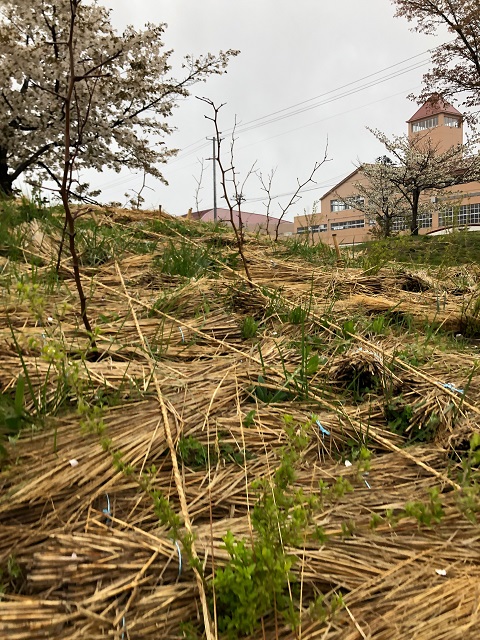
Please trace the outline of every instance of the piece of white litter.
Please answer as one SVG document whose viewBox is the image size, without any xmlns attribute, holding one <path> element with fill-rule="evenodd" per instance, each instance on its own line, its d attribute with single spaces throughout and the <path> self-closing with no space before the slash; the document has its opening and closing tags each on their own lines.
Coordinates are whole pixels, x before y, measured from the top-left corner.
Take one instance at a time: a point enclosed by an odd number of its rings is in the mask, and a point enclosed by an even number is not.
<svg viewBox="0 0 480 640">
<path fill-rule="evenodd" d="M 275 331 L 273 331 L 272 334 L 273 336 L 277 336 L 279 334 Z"/>
<path fill-rule="evenodd" d="M 76 560 L 78 557 L 76 553 L 74 551 L 71 555 L 71 558 L 74 560 Z"/>
<path fill-rule="evenodd" d="M 345 464 L 346 467 L 348 467 L 352 466 L 352 464 L 349 460 L 345 460 L 344 464 Z"/>
<path fill-rule="evenodd" d="M 47 316 L 47 321 L 51 323 L 52 321 L 53 323 L 53 317 L 49 316 L 48 318 Z"/>
<path fill-rule="evenodd" d="M 446 576 L 447 574 L 446 570 L 442 569 L 435 569 L 436 573 L 441 576 Z"/>
<path fill-rule="evenodd" d="M 79 466 L 77 465 L 79 464 L 78 460 L 74 459 L 70 459 L 72 460 L 69 460 L 69 464 L 73 467 Z"/>
</svg>

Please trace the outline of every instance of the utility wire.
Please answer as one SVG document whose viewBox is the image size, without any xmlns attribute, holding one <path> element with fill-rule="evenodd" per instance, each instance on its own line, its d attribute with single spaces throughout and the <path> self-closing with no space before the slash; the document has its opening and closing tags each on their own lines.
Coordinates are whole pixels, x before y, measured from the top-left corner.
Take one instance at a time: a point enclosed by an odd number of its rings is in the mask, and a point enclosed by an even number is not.
<svg viewBox="0 0 480 640">
<path fill-rule="evenodd" d="M 424 55 L 431 52 L 440 47 L 436 47 L 410 57 L 386 67 L 382 69 L 340 86 L 335 89 L 332 89 L 316 96 L 302 101 L 293 105 L 281 109 L 252 120 L 245 123 L 246 126 L 256 122 L 273 116 L 303 105 L 331 94 L 373 77 L 379 74 Z"/>
<path fill-rule="evenodd" d="M 349 91 L 332 97 L 321 102 L 310 105 L 284 115 L 272 118 L 271 119 L 256 125 L 248 126 L 240 126 L 236 129 L 236 133 L 244 133 L 262 126 L 282 120 L 291 116 L 300 114 L 305 112 L 341 99 L 348 97 L 366 89 L 377 86 L 382 83 L 410 72 L 411 71 L 426 65 L 429 61 L 424 61 L 399 72 L 400 73 L 391 74 L 374 82 L 368 83 Z"/>
<path fill-rule="evenodd" d="M 321 102 L 309 105 L 295 111 L 290 111 L 287 113 L 265 120 L 266 116 L 261 117 L 263 121 L 250 126 L 248 122 L 236 128 L 236 133 L 241 134 L 285 119 L 328 104 L 333 102 L 350 96 L 367 89 L 372 88 L 389 80 L 399 77 L 428 64 L 428 59 L 393 74 L 390 74 L 373 82 L 369 82 L 354 89 L 329 98 Z M 168 164 L 173 164 L 182 160 L 207 148 L 207 144 L 203 143 L 197 147 L 185 153 L 181 153 Z M 233 128 L 224 131 L 225 134 L 231 133 Z"/>
<path fill-rule="evenodd" d="M 407 68 L 378 79 L 372 82 L 356 88 L 352 91 L 348 91 L 317 104 L 311 105 L 305 108 L 298 109 L 296 108 L 337 92 L 341 90 L 378 75 L 405 63 L 420 57 L 427 53 L 431 53 L 444 45 L 442 44 L 395 63 L 362 77 L 330 90 L 308 99 L 278 110 L 248 121 L 236 128 L 236 132 L 249 131 L 265 124 L 269 124 L 309 110 L 321 106 L 348 96 L 386 81 L 417 69 L 429 63 L 430 59 L 421 61 L 412 65 Z M 184 155 L 182 150 L 176 158 L 172 162 L 180 160 L 187 155 L 196 152 L 193 150 Z M 232 133 L 233 127 L 224 131 L 225 134 Z M 283 113 L 284 115 L 277 118 L 272 117 Z M 192 144 L 196 144 L 202 141 L 200 138 L 197 142 Z M 249 127 L 256 123 L 260 123 L 255 126 Z M 183 149 L 188 149 L 191 145 L 189 145 Z M 259 122 L 263 120 L 267 120 L 267 122 Z M 296 110 L 289 113 L 292 109 Z M 203 143 L 202 147 L 207 146 Z"/>
</svg>

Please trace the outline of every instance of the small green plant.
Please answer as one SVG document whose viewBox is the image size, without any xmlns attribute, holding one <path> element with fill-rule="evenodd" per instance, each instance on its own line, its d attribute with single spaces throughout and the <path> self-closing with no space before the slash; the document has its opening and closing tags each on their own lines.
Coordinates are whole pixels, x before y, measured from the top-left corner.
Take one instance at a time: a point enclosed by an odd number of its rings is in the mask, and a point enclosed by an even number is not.
<svg viewBox="0 0 480 640">
<path fill-rule="evenodd" d="M 256 411 L 254 410 L 250 410 L 246 415 L 244 419 L 243 420 L 243 426 L 247 428 L 253 425 L 255 420 Z"/>
<path fill-rule="evenodd" d="M 370 526 L 373 530 L 381 524 L 386 523 L 391 527 L 395 527 L 403 520 L 411 518 L 417 521 L 418 527 L 432 528 L 441 522 L 445 514 L 440 496 L 441 492 L 439 488 L 434 487 L 428 490 L 428 501 L 422 501 L 420 500 L 407 502 L 403 509 L 395 509 L 390 508 L 386 509 L 383 516 L 375 513 L 371 515 Z"/>
<path fill-rule="evenodd" d="M 21 568 L 18 563 L 17 558 L 13 555 L 9 555 L 7 559 L 5 567 L 0 567 L 0 594 L 13 593 L 17 593 L 23 580 L 23 573 Z"/>
<path fill-rule="evenodd" d="M 250 392 L 253 395 L 261 401 L 267 404 L 284 402 L 294 397 L 294 394 L 286 388 L 282 389 L 268 383 L 264 376 L 260 375 L 258 377 L 258 384 L 251 387 Z"/>
<path fill-rule="evenodd" d="M 288 322 L 292 324 L 299 325 L 305 322 L 308 317 L 309 310 L 301 306 L 296 306 L 289 311 L 287 316 Z"/>
<path fill-rule="evenodd" d="M 187 467 L 197 468 L 206 467 L 208 463 L 209 455 L 208 447 L 204 445 L 198 440 L 192 436 L 179 438 L 177 449 L 180 458 Z"/>
<path fill-rule="evenodd" d="M 341 523 L 341 532 L 342 538 L 345 538 L 353 536 L 355 532 L 356 528 L 356 524 L 353 520 L 349 520 Z"/>
<path fill-rule="evenodd" d="M 155 257 L 154 264 L 163 273 L 174 276 L 178 275 L 186 278 L 201 277 L 208 271 L 217 269 L 217 265 L 210 255 L 210 251 L 208 247 L 196 247 L 183 239 L 175 243 L 171 240 L 166 244 L 161 254 Z"/>
<path fill-rule="evenodd" d="M 385 335 L 388 325 L 388 320 L 385 315 L 377 315 L 371 322 L 367 327 L 367 331 L 376 335 Z"/>
<path fill-rule="evenodd" d="M 277 254 L 283 257 L 295 257 L 300 258 L 312 264 L 325 265 L 334 265 L 336 260 L 336 255 L 334 249 L 328 245 L 320 241 L 315 243 L 310 243 L 306 240 L 297 238 L 289 239 L 278 245 L 277 250 Z"/>
<path fill-rule="evenodd" d="M 318 486 L 320 495 L 319 499 L 322 510 L 326 504 L 331 504 L 336 502 L 345 496 L 346 494 L 355 491 L 349 480 L 341 476 L 336 478 L 334 483 L 329 484 L 322 480 L 319 481 Z"/>
<path fill-rule="evenodd" d="M 459 508 L 471 522 L 477 523 L 477 515 L 480 510 L 480 432 L 475 432 L 471 437 L 467 455 L 462 458 L 461 465 L 462 470 L 459 480 L 462 488 L 458 495 L 457 501 Z"/>
<path fill-rule="evenodd" d="M 382 516 L 376 513 L 373 513 L 370 520 L 370 527 L 371 529 L 375 529 L 382 524 L 384 520 Z"/>
<path fill-rule="evenodd" d="M 281 289 L 276 289 L 265 287 L 261 287 L 261 291 L 266 300 L 264 313 L 264 317 L 267 318 L 277 315 L 283 317 L 288 314 L 288 310 L 285 306 L 285 302 L 283 298 L 283 293 Z"/>
<path fill-rule="evenodd" d="M 424 416 L 422 420 L 415 418 L 415 412 L 421 412 L 426 403 L 422 398 L 414 404 L 408 404 L 401 395 L 387 401 L 384 408 L 384 412 L 386 417 L 389 429 L 393 432 L 406 438 L 412 442 L 431 442 L 435 437 L 440 421 L 438 414 L 434 412 Z M 449 412 L 453 410 L 454 405 L 452 404 L 443 410 L 445 415 Z"/>
<path fill-rule="evenodd" d="M 195 469 L 204 468 L 209 465 L 215 465 L 219 460 L 244 465 L 245 459 L 249 460 L 254 456 L 248 451 L 242 450 L 226 441 L 225 440 L 226 434 L 219 432 L 217 441 L 209 447 L 205 445 L 193 436 L 181 437 L 178 442 L 177 449 L 179 457 L 186 466 Z"/>
<path fill-rule="evenodd" d="M 308 425 L 298 425 L 291 416 L 285 416 L 285 429 L 288 439 L 288 445 L 282 449 L 279 466 L 271 479 L 263 478 L 254 482 L 252 488 L 258 496 L 252 515 L 252 520 L 255 536 L 251 541 L 237 540 L 230 531 L 224 538 L 225 547 L 231 559 L 226 566 L 218 569 L 213 584 L 219 628 L 231 638 L 253 633 L 258 629 L 261 619 L 274 608 L 293 626 L 297 625 L 299 617 L 292 597 L 295 592 L 295 579 L 291 570 L 296 561 L 295 557 L 286 552 L 286 546 L 294 547 L 300 545 L 307 533 L 317 501 L 313 496 L 306 496 L 302 490 L 292 488 L 296 477 L 295 466 L 309 442 Z"/>
<path fill-rule="evenodd" d="M 241 334 L 243 339 L 245 340 L 253 338 L 257 334 L 258 328 L 258 324 L 253 317 L 248 316 L 243 319 L 241 326 Z"/>
<path fill-rule="evenodd" d="M 123 225 L 100 222 L 88 217 L 81 217 L 76 222 L 79 256 L 83 266 L 92 267 L 98 267 L 113 259 L 120 260 L 126 253 L 145 254 L 151 254 L 156 249 L 157 239 L 147 239 L 143 230 L 131 225 L 127 228 Z"/>
<path fill-rule="evenodd" d="M 6 393 L 0 393 L 0 457 L 6 456 L 6 450 L 1 440 L 3 438 L 9 438 L 17 436 L 23 426 L 27 423 L 28 419 L 24 407 L 25 383 L 25 378 L 21 375 L 17 381 L 15 395 L 14 397 Z"/>
<path fill-rule="evenodd" d="M 355 335 L 356 331 L 356 324 L 355 320 L 351 319 L 349 319 L 344 322 L 342 326 L 342 333 L 344 338 L 348 340 L 349 339 L 350 339 Z"/>
<path fill-rule="evenodd" d="M 419 526 L 423 526 L 431 529 L 435 524 L 439 524 L 443 518 L 444 512 L 440 496 L 440 489 L 434 487 L 429 490 L 429 498 L 428 502 L 414 501 L 406 503 L 404 513 L 404 517 L 411 517 L 416 519 Z"/>
<path fill-rule="evenodd" d="M 411 419 L 412 421 L 414 411 L 412 405 L 405 403 L 401 395 L 399 397 L 391 399 L 385 406 L 385 414 L 388 424 L 389 429 L 393 432 L 403 436 L 407 433 L 411 425 Z"/>
</svg>

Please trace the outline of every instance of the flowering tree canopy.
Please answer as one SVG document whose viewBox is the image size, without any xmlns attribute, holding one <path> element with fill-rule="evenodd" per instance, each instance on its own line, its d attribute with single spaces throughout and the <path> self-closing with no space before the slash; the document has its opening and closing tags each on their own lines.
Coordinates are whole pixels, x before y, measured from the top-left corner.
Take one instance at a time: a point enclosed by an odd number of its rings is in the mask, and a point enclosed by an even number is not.
<svg viewBox="0 0 480 640">
<path fill-rule="evenodd" d="M 355 192 L 358 196 L 355 200 L 355 208 L 365 213 L 367 217 L 376 223 L 370 231 L 378 237 L 389 237 L 402 228 L 401 223 L 409 216 L 410 206 L 405 197 L 391 181 L 392 172 L 394 168 L 393 162 L 386 156 L 382 156 L 373 164 L 365 164 L 360 167 L 361 173 L 365 179 L 354 184 Z M 394 221 L 400 223 L 395 229 Z"/>
<path fill-rule="evenodd" d="M 476 0 L 392 0 L 397 9 L 396 16 L 403 17 L 416 23 L 415 30 L 429 34 L 435 34 L 441 25 L 447 28 L 453 39 L 434 49 L 432 55 L 432 68 L 424 77 L 424 88 L 419 98 L 422 103 L 435 91 L 445 98 L 457 96 L 457 102 L 462 99 L 461 106 L 474 109 L 474 112 L 466 117 L 473 121 L 477 118 L 474 113 L 480 109 L 480 3 Z"/>
<path fill-rule="evenodd" d="M 465 183 L 480 179 L 480 156 L 474 152 L 474 147 L 470 145 L 455 145 L 442 152 L 439 147 L 428 134 L 420 135 L 411 140 L 406 136 L 395 136 L 391 139 L 378 130 L 370 130 L 383 145 L 393 162 L 385 164 L 382 170 L 382 179 L 404 198 L 409 203 L 411 232 L 414 235 L 418 234 L 418 217 L 420 197 L 425 191 L 435 192 L 447 187 Z"/>
<path fill-rule="evenodd" d="M 142 171 L 163 180 L 158 164 L 166 161 L 175 152 L 166 148 L 162 138 L 172 131 L 166 121 L 179 97 L 188 95 L 189 86 L 214 74 L 223 74 L 230 58 L 239 52 L 233 50 L 184 59 L 182 78 L 172 78 L 169 63 L 170 51 L 165 51 L 162 38 L 166 25 L 147 24 L 143 30 L 138 31 L 129 26 L 121 35 L 111 25 L 109 11 L 96 3 L 75 0 L 76 26 L 72 66 L 69 57 L 68 37 L 71 17 L 71 0 L 0 0 L 0 192 L 11 195 L 13 182 L 23 174 L 35 175 L 55 181 L 58 186 L 64 160 L 63 153 L 66 94 L 69 83 L 70 68 L 76 69 L 75 90 L 70 102 L 71 118 L 71 148 L 75 150 L 75 169 L 113 169 L 117 171 L 124 167 Z M 81 191 L 81 185 L 77 184 L 77 193 Z"/>
</svg>

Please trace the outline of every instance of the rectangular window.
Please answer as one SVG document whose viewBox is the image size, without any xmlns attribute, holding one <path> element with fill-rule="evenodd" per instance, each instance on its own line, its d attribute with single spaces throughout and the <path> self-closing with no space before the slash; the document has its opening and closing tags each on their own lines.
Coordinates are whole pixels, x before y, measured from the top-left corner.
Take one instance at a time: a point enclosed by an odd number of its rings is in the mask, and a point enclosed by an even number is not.
<svg viewBox="0 0 480 640">
<path fill-rule="evenodd" d="M 431 228 L 432 226 L 432 216 L 429 212 L 425 214 L 419 214 L 418 217 L 418 227 L 419 229 L 424 228 Z"/>
<path fill-rule="evenodd" d="M 335 212 L 340 211 L 352 209 L 363 206 L 365 201 L 363 197 L 359 196 L 350 196 L 344 199 L 336 199 L 330 201 L 330 206 L 331 212 Z"/>
<path fill-rule="evenodd" d="M 299 234 L 305 233 L 305 232 L 307 228 L 305 227 L 298 227 L 296 233 Z"/>
<path fill-rule="evenodd" d="M 392 230 L 395 231 L 401 231 L 406 229 L 407 228 L 406 219 L 403 217 L 399 217 L 392 220 Z"/>
<path fill-rule="evenodd" d="M 461 122 L 459 118 L 457 118 L 449 116 L 445 116 L 444 119 L 445 125 L 449 127 L 459 128 L 460 126 L 460 122 Z"/>
<path fill-rule="evenodd" d="M 365 227 L 365 222 L 362 218 L 362 220 L 354 220 L 331 223 L 331 230 L 333 231 L 346 229 L 353 228 L 361 228 Z"/>
<path fill-rule="evenodd" d="M 342 200 L 331 200 L 330 202 L 330 206 L 331 212 L 335 212 L 345 210 L 347 209 L 347 203 Z"/>
<path fill-rule="evenodd" d="M 412 131 L 415 132 L 421 131 L 432 128 L 438 126 L 438 116 L 434 116 L 429 118 L 412 123 Z"/>
<path fill-rule="evenodd" d="M 471 205 L 470 206 L 470 216 L 469 220 L 470 224 L 480 224 L 480 204 L 473 204 Z"/>
<path fill-rule="evenodd" d="M 443 211 L 439 213 L 439 226 L 451 226 L 453 223 L 453 209 L 454 208 L 451 207 L 447 208 Z"/>
<path fill-rule="evenodd" d="M 458 225 L 467 225 L 469 220 L 469 212 L 470 206 L 468 205 L 462 205 L 460 208 L 458 216 Z"/>
</svg>

